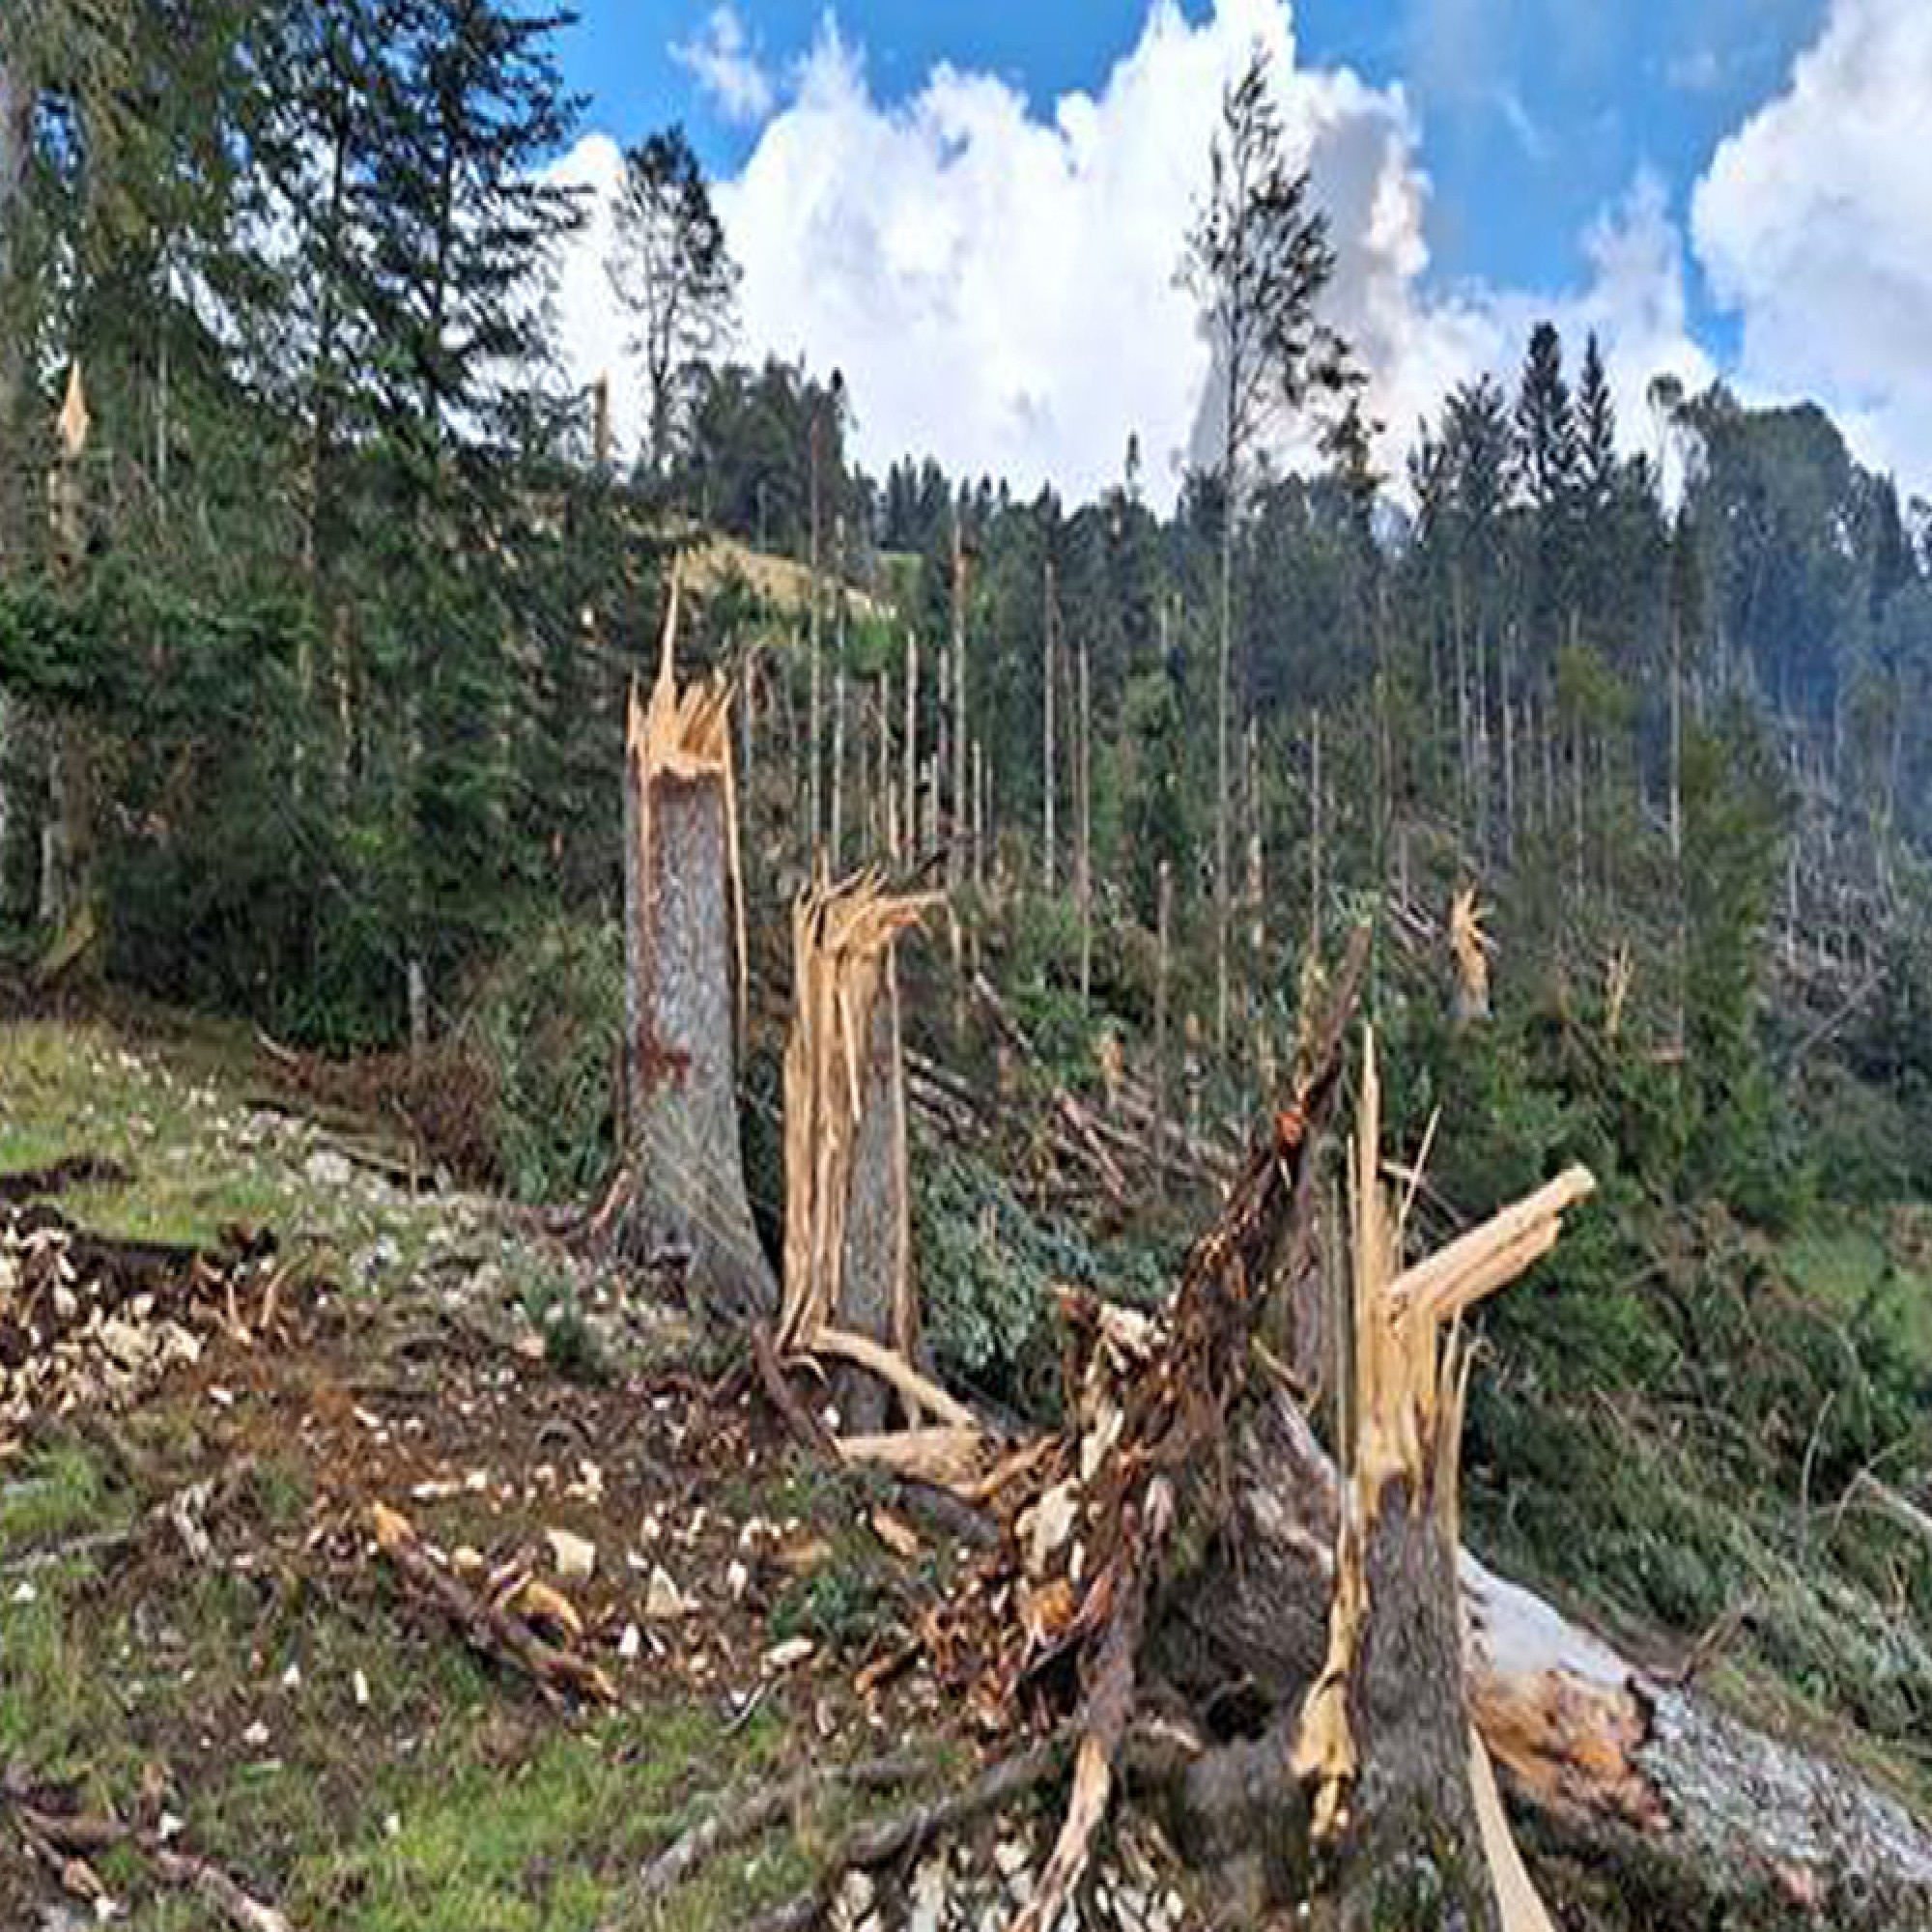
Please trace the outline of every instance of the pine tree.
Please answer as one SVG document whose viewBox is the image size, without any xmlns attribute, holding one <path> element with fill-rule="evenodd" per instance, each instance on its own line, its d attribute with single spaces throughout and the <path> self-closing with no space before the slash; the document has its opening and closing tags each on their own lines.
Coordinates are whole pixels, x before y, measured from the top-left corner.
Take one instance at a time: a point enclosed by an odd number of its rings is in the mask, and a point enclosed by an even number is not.
<svg viewBox="0 0 1932 1932">
<path fill-rule="evenodd" d="M 1226 1052 L 1229 1015 L 1228 953 L 1231 889 L 1229 813 L 1236 545 L 1248 467 L 1261 438 L 1312 398 L 1346 392 L 1352 384 L 1346 347 L 1316 312 L 1336 267 L 1325 216 L 1312 205 L 1308 173 L 1290 164 L 1268 57 L 1258 44 L 1240 77 L 1224 94 L 1221 123 L 1210 151 L 1210 187 L 1187 239 L 1179 278 L 1198 302 L 1214 350 L 1220 426 L 1219 467 L 1220 559 L 1216 689 L 1216 788 L 1214 866 L 1217 1048 Z"/>
<path fill-rule="evenodd" d="M 402 31 L 386 51 L 382 80 L 384 111 L 366 200 L 367 303 L 378 380 L 373 408 L 379 453 L 383 601 L 380 672 L 403 697 L 383 760 L 396 775 L 397 832 L 411 855 L 402 878 L 403 963 L 414 1011 L 423 979 L 488 924 L 496 909 L 477 884 L 496 875 L 507 807 L 507 631 L 491 533 L 504 512 L 521 390 L 548 353 L 545 269 L 579 215 L 575 196 L 541 180 L 540 163 L 568 134 L 576 105 L 563 90 L 553 43 L 568 14 L 526 14 L 506 0 L 407 0 Z"/>
<path fill-rule="evenodd" d="M 662 474 L 671 457 L 676 395 L 696 366 L 707 363 L 728 340 L 732 327 L 738 273 L 699 165 L 681 126 L 653 134 L 626 154 L 609 272 L 614 289 L 638 328 L 632 345 L 643 360 L 649 397 L 647 458 L 654 473 Z"/>
<path fill-rule="evenodd" d="M 1515 468 L 1533 518 L 1534 572 L 1529 620 L 1536 639 L 1551 639 L 1576 600 L 1574 542 L 1579 482 L 1579 443 L 1575 407 L 1563 371 L 1561 339 L 1551 323 L 1542 322 L 1533 330 L 1514 410 Z"/>
<path fill-rule="evenodd" d="M 1579 474 L 1585 500 L 1592 515 L 1602 515 L 1613 498 L 1617 478 L 1614 408 L 1597 335 L 1593 330 L 1588 337 L 1578 384 L 1576 410 Z"/>
</svg>

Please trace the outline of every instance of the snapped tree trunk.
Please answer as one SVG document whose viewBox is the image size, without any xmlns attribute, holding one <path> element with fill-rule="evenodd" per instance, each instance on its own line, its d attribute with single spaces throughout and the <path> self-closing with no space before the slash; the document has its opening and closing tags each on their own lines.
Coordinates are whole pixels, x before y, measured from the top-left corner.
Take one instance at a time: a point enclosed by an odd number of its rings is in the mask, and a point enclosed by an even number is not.
<svg viewBox="0 0 1932 1932">
<path fill-rule="evenodd" d="M 647 707 L 630 701 L 625 801 L 626 1057 L 628 1091 L 627 1199 L 620 1230 L 622 1250 L 650 1269 L 679 1277 L 692 1300 L 710 1314 L 738 1319 L 770 1313 L 777 1305 L 777 1287 L 752 1222 L 739 1144 L 735 1053 L 744 999 L 744 940 L 728 686 L 722 677 L 679 691 L 674 667 L 677 593 L 673 582 L 659 673 Z"/>
<path fill-rule="evenodd" d="M 833 1384 L 842 1430 L 862 1438 L 884 1429 L 895 1391 L 907 1397 L 908 1420 L 918 1421 L 919 1405 L 909 1375 L 922 1348 L 911 1268 L 906 1100 L 895 951 L 899 935 L 918 923 L 931 898 L 888 895 L 870 872 L 835 886 L 822 876 L 802 895 L 793 912 L 794 1013 L 784 1065 L 786 1210 L 783 1304 L 778 1335 L 781 1349 L 843 1357 Z"/>
</svg>

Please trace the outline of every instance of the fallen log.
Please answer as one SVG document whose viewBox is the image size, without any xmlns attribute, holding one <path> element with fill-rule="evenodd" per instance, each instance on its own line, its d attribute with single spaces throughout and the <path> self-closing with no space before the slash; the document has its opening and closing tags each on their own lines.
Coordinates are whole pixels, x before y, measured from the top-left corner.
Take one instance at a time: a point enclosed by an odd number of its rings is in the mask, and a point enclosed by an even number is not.
<svg viewBox="0 0 1932 1932">
<path fill-rule="evenodd" d="M 1261 1323 L 1273 1291 L 1306 1277 L 1315 1229 L 1312 1148 L 1334 1094 L 1334 1016 L 1304 1049 L 1295 1090 L 1252 1155 L 1217 1227 L 1196 1246 L 1172 1316 L 1146 1333 L 1091 1313 L 1092 1364 L 1119 1356 L 1105 1388 L 1083 1387 L 1069 1431 L 1033 1446 L 1029 1474 L 1002 1503 L 1009 1533 L 998 1556 L 929 1633 L 934 1657 L 956 1660 L 977 1709 L 993 1711 L 1028 1696 L 1074 1716 L 1081 1764 L 1053 1870 L 1055 1897 L 1070 1895 L 1119 1769 L 1118 1687 L 1154 1681 L 1220 1741 L 1175 1773 L 1184 1850 L 1218 1862 L 1261 1852 L 1277 1901 L 1293 1863 L 1283 1845 L 1308 1839 L 1313 1808 L 1289 1771 L 1304 1701 L 1328 1662 L 1343 1485 L 1325 1449 L 1269 1364 Z M 1844 1767 L 1756 1731 L 1690 1690 L 1661 1679 L 1461 1552 L 1438 1573 L 1461 1599 L 1463 1685 L 1477 1733 L 1513 1797 L 1562 1827 L 1719 1908 L 1780 1898 L 1797 1921 L 1885 1930 L 1932 1923 L 1932 1834 L 1900 1804 Z M 1398 1306 L 1438 1327 L 1532 1260 L 1585 1182 L 1573 1175 L 1386 1285 Z M 1535 1923 L 1487 1815 L 1482 1771 L 1457 1699 L 1438 1699 L 1435 1762 L 1468 1791 L 1497 1902 Z M 1155 1485 L 1172 1485 L 1174 1526 L 1164 1535 L 1143 1533 Z"/>
<path fill-rule="evenodd" d="M 1690 1688 L 1670 1684 L 1522 1587 L 1492 1574 L 1464 1548 L 1458 1557 L 1469 1701 L 1476 1728 L 1512 1798 L 1596 1840 L 1614 1840 L 1633 1858 L 1693 1872 L 1710 1893 L 1742 1895 L 1771 1888 L 1801 1912 L 1835 1905 L 1848 1882 L 1888 1900 L 1897 1916 L 1830 1920 L 1888 1929 L 1932 1924 L 1932 1833 L 1897 1801 L 1847 1767 L 1755 1729 Z M 1287 1395 L 1274 1391 L 1244 1422 L 1231 1449 L 1229 1483 L 1236 1498 L 1226 1529 L 1194 1573 L 1176 1581 L 1154 1638 L 1152 1667 L 1199 1708 L 1211 1709 L 1235 1688 L 1263 1713 L 1296 1707 L 1323 1662 L 1321 1620 L 1331 1594 L 1341 1481 L 1306 1419 Z"/>
</svg>

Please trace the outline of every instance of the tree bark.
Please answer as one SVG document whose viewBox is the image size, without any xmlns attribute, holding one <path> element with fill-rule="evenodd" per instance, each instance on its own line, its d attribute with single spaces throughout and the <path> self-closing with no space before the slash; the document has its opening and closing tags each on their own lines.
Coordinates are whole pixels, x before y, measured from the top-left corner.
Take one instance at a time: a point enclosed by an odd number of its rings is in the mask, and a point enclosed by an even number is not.
<svg viewBox="0 0 1932 1932">
<path fill-rule="evenodd" d="M 1834 1925 L 1895 1929 L 1932 1923 L 1932 1833 L 1894 1800 L 1845 1768 L 1755 1730 L 1696 1692 L 1632 1662 L 1528 1590 L 1495 1576 L 1464 1548 L 1458 1555 L 1470 1713 L 1513 1797 L 1574 1836 L 1717 1896 L 1781 1895 L 1795 1908 L 1836 1897 L 1841 1885 L 1861 1884 L 1872 1899 L 1918 1901 L 1899 1915 L 1827 1919 Z M 1230 1514 L 1197 1567 L 1169 1590 L 1152 1655 L 1153 1669 L 1198 1711 L 1248 1711 L 1263 1728 L 1281 1711 L 1294 1712 L 1322 1668 L 1341 1482 L 1303 1411 L 1285 1391 L 1268 1390 L 1239 1414 L 1229 1442 Z"/>
<path fill-rule="evenodd" d="M 1043 565 L 1042 724 L 1042 892 L 1050 899 L 1056 889 L 1057 801 L 1057 759 L 1055 704 L 1057 676 L 1057 612 L 1053 565 L 1050 555 Z"/>
<path fill-rule="evenodd" d="M 629 1091 L 628 1199 L 619 1236 L 622 1250 L 650 1269 L 679 1275 L 688 1295 L 708 1313 L 737 1320 L 771 1313 L 778 1290 L 753 1227 L 744 1179 L 738 1129 L 736 1049 L 744 991 L 743 922 L 727 688 L 721 680 L 678 691 L 673 663 L 677 599 L 673 588 L 660 673 L 647 710 L 631 696 L 625 792 L 626 1060 Z"/>
</svg>

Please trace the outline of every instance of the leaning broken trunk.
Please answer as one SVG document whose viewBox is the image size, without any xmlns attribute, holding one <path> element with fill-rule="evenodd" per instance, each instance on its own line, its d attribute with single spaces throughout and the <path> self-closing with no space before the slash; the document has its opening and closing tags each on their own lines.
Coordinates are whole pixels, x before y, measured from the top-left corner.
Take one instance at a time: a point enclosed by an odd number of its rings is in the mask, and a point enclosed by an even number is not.
<svg viewBox="0 0 1932 1932">
<path fill-rule="evenodd" d="M 658 675 L 647 706 L 630 702 L 625 792 L 626 1170 L 617 1233 L 622 1251 L 656 1273 L 680 1281 L 688 1296 L 707 1313 L 736 1319 L 767 1314 L 777 1305 L 776 1284 L 752 1220 L 739 1144 L 736 1060 L 744 1002 L 744 939 L 727 683 L 721 677 L 679 690 L 674 665 L 678 599 L 673 583 Z"/>
</svg>

